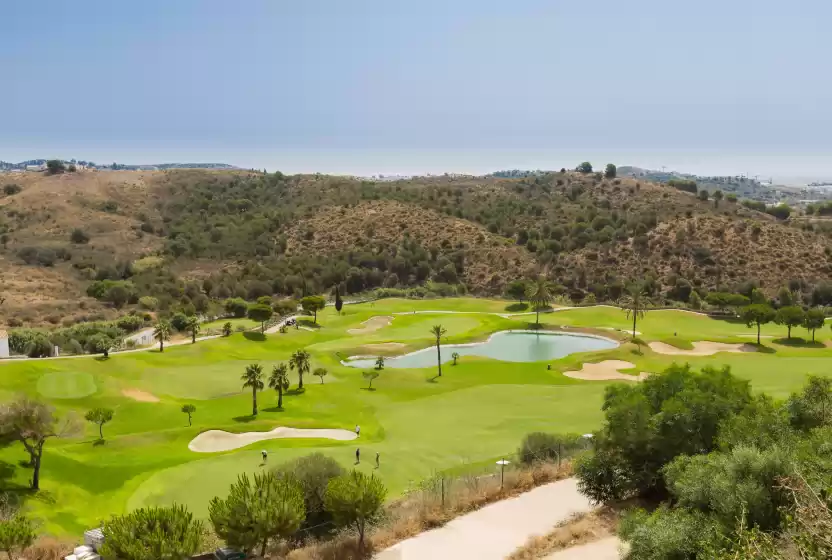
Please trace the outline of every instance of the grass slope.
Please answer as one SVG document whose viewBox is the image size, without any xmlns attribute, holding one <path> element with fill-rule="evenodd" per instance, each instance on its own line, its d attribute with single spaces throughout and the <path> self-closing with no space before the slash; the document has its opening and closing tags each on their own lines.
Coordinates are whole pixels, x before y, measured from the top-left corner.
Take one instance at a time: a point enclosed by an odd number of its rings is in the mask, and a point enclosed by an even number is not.
<svg viewBox="0 0 832 560">
<path fill-rule="evenodd" d="M 109 360 L 90 358 L 10 362 L 0 365 L 0 397 L 6 400 L 21 392 L 46 399 L 62 413 L 82 413 L 100 405 L 116 409 L 115 419 L 104 427 L 106 444 L 94 445 L 98 429 L 89 423 L 82 438 L 49 441 L 43 466 L 42 491 L 28 501 L 48 532 L 77 534 L 113 514 L 144 505 L 184 503 L 203 516 L 212 496 L 224 493 L 239 473 L 261 470 L 259 450 L 268 448 L 270 466 L 308 452 L 321 451 L 351 467 L 358 446 L 363 459 L 357 468 L 374 471 L 375 452 L 381 453 L 379 472 L 395 497 L 435 471 L 460 468 L 464 464 L 482 464 L 512 453 L 525 433 L 533 430 L 587 432 L 600 424 L 604 383 L 584 382 L 561 375 L 587 361 L 622 359 L 636 364 L 633 371 L 660 371 L 675 361 L 688 361 L 696 366 L 729 364 L 736 374 L 751 380 L 754 388 L 784 397 L 801 385 L 808 374 L 830 375 L 830 329 L 818 333 L 818 345 L 783 344 L 784 329 L 775 325 L 764 326 L 764 352 L 696 357 L 662 355 L 645 348 L 641 355 L 631 343 L 607 351 L 573 355 L 550 363 L 509 363 L 467 356 L 456 366 L 444 365 L 442 378 L 434 379 L 435 369 L 384 370 L 369 392 L 359 370 L 340 365 L 340 357 L 360 353 L 365 345 L 399 341 L 404 351 L 432 345 L 431 325 L 441 324 L 448 330 L 447 343 L 483 340 L 495 331 L 528 327 L 532 315 L 504 316 L 507 301 L 462 298 L 429 301 L 387 300 L 345 307 L 341 316 L 330 307 L 319 314 L 320 330 L 291 329 L 285 334 L 236 333 L 230 337 L 158 350 L 112 355 Z M 742 324 L 679 311 L 653 311 L 637 326 L 645 341 L 663 341 L 680 346 L 701 340 L 750 343 L 752 331 Z M 258 396 L 261 414 L 252 419 L 250 392 L 241 390 L 239 377 L 248 363 L 260 362 L 266 372 L 300 347 L 312 354 L 312 368 L 325 367 L 330 371 L 323 385 L 314 375 L 305 377 L 305 393 L 286 395 L 283 412 L 276 409 L 276 394 L 268 390 Z M 358 442 L 319 440 L 272 440 L 235 451 L 209 455 L 190 452 L 186 444 L 204 429 L 235 431 L 267 430 L 279 425 L 352 429 L 358 423 L 362 428 Z M 627 329 L 630 323 L 619 309 L 600 307 L 560 310 L 540 315 L 546 327 Z M 24 492 L 30 473 L 18 444 L 0 450 L 0 477 L 3 487 Z M 348 333 L 378 314 L 395 317 L 390 325 L 360 336 Z M 158 396 L 159 403 L 137 402 L 122 393 L 133 388 Z M 186 401 L 197 406 L 192 428 L 180 408 Z M 461 311 L 465 313 L 417 313 L 413 311 Z M 596 331 L 622 339 L 615 330 Z"/>
</svg>

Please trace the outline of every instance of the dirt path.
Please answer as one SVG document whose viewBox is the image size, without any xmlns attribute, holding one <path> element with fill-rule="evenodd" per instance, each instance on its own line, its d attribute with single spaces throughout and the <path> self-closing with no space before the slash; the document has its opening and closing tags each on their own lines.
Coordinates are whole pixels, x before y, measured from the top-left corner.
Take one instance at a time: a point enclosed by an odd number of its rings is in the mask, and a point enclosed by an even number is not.
<svg viewBox="0 0 832 560">
<path fill-rule="evenodd" d="M 567 479 L 542 486 L 513 498 L 494 503 L 481 509 L 458 518 L 440 528 L 423 533 L 399 543 L 375 556 L 375 560 L 456 560 L 467 558 L 482 560 L 501 560 L 525 544 L 531 536 L 547 534 L 553 526 L 568 519 L 573 513 L 590 511 L 592 507 L 587 498 L 579 493 L 575 479 Z"/>
<path fill-rule="evenodd" d="M 543 558 L 543 560 L 616 560 L 622 557 L 619 551 L 622 544 L 620 540 L 616 537 L 608 537 L 597 541 L 569 548 L 555 552 L 550 555 Z"/>
</svg>

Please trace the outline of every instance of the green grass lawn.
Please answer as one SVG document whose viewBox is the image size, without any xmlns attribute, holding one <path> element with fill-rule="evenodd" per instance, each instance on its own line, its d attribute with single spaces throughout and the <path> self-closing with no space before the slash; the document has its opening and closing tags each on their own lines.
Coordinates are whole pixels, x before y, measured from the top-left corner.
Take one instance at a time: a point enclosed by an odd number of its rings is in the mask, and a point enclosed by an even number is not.
<svg viewBox="0 0 832 560">
<path fill-rule="evenodd" d="M 33 497 L 23 490 L 31 474 L 19 443 L 0 450 L 0 478 L 3 486 L 27 494 L 29 507 L 48 533 L 77 535 L 113 514 L 144 505 L 182 503 L 204 516 L 211 497 L 224 493 L 239 473 L 260 470 L 260 449 L 269 449 L 269 466 L 316 450 L 330 455 L 346 466 L 353 466 L 356 447 L 361 448 L 362 462 L 357 467 L 383 476 L 393 498 L 435 472 L 483 462 L 511 454 L 528 431 L 585 432 L 595 429 L 602 419 L 600 407 L 606 383 L 580 381 L 561 375 L 585 362 L 616 358 L 634 363 L 634 371 L 658 372 L 675 361 L 701 366 L 729 364 L 737 375 L 751 380 L 753 388 L 782 397 L 801 386 L 808 374 L 832 375 L 832 347 L 784 344 L 785 329 L 772 324 L 763 329 L 765 352 L 692 357 L 663 355 L 625 343 L 612 350 L 573 355 L 549 363 L 512 363 L 467 356 L 456 366 L 445 364 L 442 377 L 434 380 L 435 368 L 384 370 L 368 392 L 360 370 L 340 365 L 341 357 L 367 352 L 366 345 L 396 342 L 395 354 L 432 345 L 431 325 L 441 324 L 448 330 L 447 344 L 483 340 L 499 330 L 527 328 L 534 316 L 501 317 L 511 302 L 468 298 L 438 300 L 389 300 L 345 306 L 340 316 L 331 307 L 318 314 L 319 328 L 311 331 L 291 328 L 284 334 L 235 333 L 230 337 L 150 351 L 112 355 L 108 360 L 89 358 L 9 362 L 0 364 L 0 397 L 7 400 L 20 392 L 49 401 L 61 414 L 82 414 L 100 405 L 116 410 L 115 419 L 104 427 L 106 444 L 96 446 L 97 427 L 88 423 L 81 438 L 49 441 L 43 463 L 42 491 Z M 643 339 L 685 347 L 696 341 L 751 342 L 754 331 L 742 324 L 678 311 L 653 311 L 637 325 Z M 189 452 L 187 443 L 204 429 L 235 431 L 267 430 L 279 425 L 352 429 L 358 423 L 362 427 L 360 441 L 272 440 L 231 452 L 208 454 Z M 251 398 L 239 379 L 246 365 L 259 362 L 267 373 L 299 347 L 312 354 L 312 366 L 330 370 L 324 384 L 310 374 L 304 379 L 305 393 L 286 395 L 283 412 L 275 409 L 276 393 L 267 390 L 259 396 L 260 415 L 251 419 Z M 624 340 L 616 330 L 630 326 L 623 311 L 606 307 L 563 309 L 540 315 L 546 328 L 585 329 Z M 361 335 L 349 334 L 372 316 L 394 317 L 390 325 Z M 153 394 L 160 402 L 139 402 L 123 394 L 132 389 Z M 180 408 L 184 402 L 197 405 L 191 428 Z M 816 337 L 823 345 L 831 341 L 829 326 Z M 381 454 L 381 469 L 373 469 L 375 452 Z M 435 310 L 466 313 L 413 313 Z"/>
</svg>

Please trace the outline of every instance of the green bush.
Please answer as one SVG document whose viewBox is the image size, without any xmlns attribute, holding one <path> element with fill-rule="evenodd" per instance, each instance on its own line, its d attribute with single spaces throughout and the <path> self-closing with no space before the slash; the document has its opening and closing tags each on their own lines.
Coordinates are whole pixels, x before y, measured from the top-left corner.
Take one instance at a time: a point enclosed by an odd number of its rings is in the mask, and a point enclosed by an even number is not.
<svg viewBox="0 0 832 560">
<path fill-rule="evenodd" d="M 171 507 L 142 508 L 121 516 L 115 516 L 101 526 L 105 537 L 101 552 L 102 557 L 115 558 L 122 560 L 182 560 L 200 551 L 204 534 L 204 528 L 201 521 L 194 519 L 193 515 L 183 506 L 175 505 Z"/>
<path fill-rule="evenodd" d="M 584 447 L 584 439 L 578 434 L 555 434 L 539 432 L 533 432 L 525 436 L 518 451 L 518 458 L 522 464 L 532 464 L 538 462 L 556 460 L 564 457 Z"/>
<path fill-rule="evenodd" d="M 630 546 L 627 558 L 631 560 L 677 560 L 712 559 L 721 547 L 723 539 L 719 526 L 711 519 L 701 512 L 671 509 L 664 506 L 649 514 L 643 510 L 635 510 L 625 515 L 620 523 L 618 533 Z"/>
<path fill-rule="evenodd" d="M 313 453 L 276 467 L 273 472 L 279 477 L 288 477 L 293 478 L 299 482 L 303 489 L 306 512 L 306 518 L 300 530 L 312 531 L 316 535 L 330 532 L 332 527 L 330 523 L 332 516 L 324 507 L 324 499 L 329 481 L 344 474 L 343 468 L 332 458 L 321 453 Z"/>
</svg>

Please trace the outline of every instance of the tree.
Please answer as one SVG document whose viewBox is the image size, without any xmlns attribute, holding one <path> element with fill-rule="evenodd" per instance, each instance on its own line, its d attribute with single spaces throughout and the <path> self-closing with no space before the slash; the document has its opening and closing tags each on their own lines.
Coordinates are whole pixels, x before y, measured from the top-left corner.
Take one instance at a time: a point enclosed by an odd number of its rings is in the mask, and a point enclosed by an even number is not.
<svg viewBox="0 0 832 560">
<path fill-rule="evenodd" d="M 709 198 L 709 192 L 705 189 L 701 189 L 698 194 L 698 198 L 703 201 L 707 201 Z"/>
<path fill-rule="evenodd" d="M 606 179 L 612 179 L 616 178 L 617 174 L 617 169 L 615 165 L 611 163 L 608 163 L 605 168 L 605 172 L 604 174 Z"/>
<path fill-rule="evenodd" d="M 625 289 L 625 294 L 620 300 L 619 305 L 624 309 L 627 319 L 633 319 L 632 334 L 633 338 L 637 336 L 637 321 L 645 317 L 648 311 L 647 307 L 652 303 L 649 297 L 645 284 L 642 282 L 631 282 Z"/>
<path fill-rule="evenodd" d="M 229 494 L 225 499 L 214 497 L 209 504 L 209 517 L 216 533 L 220 537 L 230 546 L 240 549 L 248 555 L 252 554 L 259 546 L 259 557 L 265 557 L 270 540 L 281 538 L 288 538 L 298 530 L 303 522 L 306 514 L 303 489 L 297 480 L 289 476 L 278 477 L 271 473 L 255 473 L 252 481 L 247 474 L 240 475 L 236 483 L 231 486 Z"/>
<path fill-rule="evenodd" d="M 174 505 L 170 507 L 161 507 L 141 508 L 120 516 L 114 516 L 101 527 L 105 537 L 104 543 L 100 551 L 102 557 L 124 560 L 180 560 L 191 556 L 200 550 L 204 534 L 204 527 L 201 521 L 194 519 L 193 514 L 184 506 Z"/>
<path fill-rule="evenodd" d="M 591 163 L 587 161 L 586 161 L 584 162 L 583 162 L 577 166 L 576 171 L 581 172 L 579 173 L 589 174 L 593 172 L 593 168 Z"/>
<path fill-rule="evenodd" d="M 263 389 L 264 387 L 262 367 L 260 364 L 251 364 L 246 367 L 245 371 L 241 378 L 244 382 L 242 388 L 251 388 L 252 392 L 252 416 L 256 416 L 258 414 L 257 401 L 257 391 Z"/>
<path fill-rule="evenodd" d="M 811 334 L 813 343 L 815 340 L 815 331 L 818 329 L 822 329 L 825 321 L 825 314 L 822 309 L 816 308 L 811 308 L 805 314 L 802 326 L 808 330 Z"/>
<path fill-rule="evenodd" d="M 314 370 L 313 375 L 317 376 L 320 378 L 321 384 L 324 384 L 324 378 L 328 373 L 328 372 L 325 368 L 319 367 Z"/>
<path fill-rule="evenodd" d="M 372 370 L 374 371 L 369 371 L 363 372 L 363 376 L 365 380 L 368 380 L 369 384 L 367 389 L 372 390 L 372 381 L 379 377 L 380 373 L 376 370 Z"/>
<path fill-rule="evenodd" d="M 188 418 L 189 426 L 192 426 L 192 414 L 195 413 L 196 409 L 195 405 L 191 404 L 184 404 L 181 408 L 181 412 L 187 414 Z"/>
<path fill-rule="evenodd" d="M 745 322 L 748 327 L 757 326 L 757 344 L 760 345 L 760 337 L 761 325 L 771 322 L 775 317 L 775 312 L 771 307 L 766 304 L 752 304 L 740 309 L 740 318 Z"/>
<path fill-rule="evenodd" d="M 805 317 L 805 312 L 801 307 L 795 306 L 788 306 L 778 309 L 773 320 L 777 324 L 787 326 L 787 338 L 791 339 L 791 331 L 792 327 L 796 327 L 803 324 Z"/>
<path fill-rule="evenodd" d="M 378 370 L 383 370 L 385 363 L 385 359 L 383 356 L 379 356 L 376 358 L 375 365 L 375 369 Z"/>
<path fill-rule="evenodd" d="M 97 333 L 88 338 L 85 345 L 87 352 L 94 354 L 103 354 L 103 358 L 108 358 L 110 349 L 115 345 L 114 340 L 105 334 L 103 333 Z"/>
<path fill-rule="evenodd" d="M 200 330 L 201 329 L 199 320 L 196 316 L 192 316 L 187 318 L 186 328 L 191 334 L 192 339 L 192 343 L 196 343 L 196 337 Z"/>
<path fill-rule="evenodd" d="M 442 377 L 441 362 L 441 346 L 440 346 L 442 337 L 446 334 L 447 330 L 440 325 L 434 325 L 431 330 L 431 332 L 435 338 L 437 353 L 438 377 Z"/>
<path fill-rule="evenodd" d="M 265 333 L 265 323 L 273 316 L 273 310 L 270 305 L 262 304 L 254 304 L 249 307 L 247 313 L 249 319 L 261 323 L 261 333 Z"/>
<path fill-rule="evenodd" d="M 290 383 L 287 371 L 287 367 L 284 363 L 280 363 L 273 367 L 268 383 L 270 387 L 278 392 L 278 409 L 283 409 L 283 395 L 284 391 L 288 390 Z"/>
<path fill-rule="evenodd" d="M 719 206 L 719 202 L 724 198 L 723 192 L 720 190 L 716 190 L 713 194 L 714 206 L 715 208 Z"/>
<path fill-rule="evenodd" d="M 229 337 L 232 333 L 232 324 L 229 322 L 227 322 L 223 324 L 222 329 L 222 333 L 224 337 Z"/>
<path fill-rule="evenodd" d="M 226 313 L 236 318 L 240 318 L 245 317 L 248 311 L 248 304 L 241 298 L 230 298 L 225 301 L 224 306 Z"/>
<path fill-rule="evenodd" d="M 114 416 L 114 410 L 107 408 L 96 408 L 86 412 L 85 418 L 89 423 L 98 424 L 100 440 L 104 441 L 103 432 L 103 425 L 112 420 Z"/>
<path fill-rule="evenodd" d="M 555 285 L 542 276 L 539 276 L 536 280 L 527 286 L 526 294 L 536 313 L 536 325 L 540 326 L 539 319 L 539 311 L 548 307 L 553 299 L 554 295 Z"/>
<path fill-rule="evenodd" d="M 37 537 L 33 523 L 22 513 L 17 512 L 6 518 L 0 519 L 0 550 L 6 552 L 9 560 L 13 560 L 34 544 L 35 539 Z"/>
<path fill-rule="evenodd" d="M 452 354 L 453 364 L 455 367 L 457 364 L 457 362 L 460 357 L 460 356 L 457 352 L 453 352 Z"/>
<path fill-rule="evenodd" d="M 690 294 L 688 301 L 688 303 L 691 308 L 696 310 L 701 309 L 702 305 L 702 301 L 700 295 L 694 289 Z"/>
<path fill-rule="evenodd" d="M 33 470 L 31 485 L 32 490 L 39 490 L 40 474 L 44 446 L 50 438 L 59 438 L 68 437 L 78 432 L 78 426 L 74 418 L 67 416 L 60 420 L 55 416 L 53 408 L 41 402 L 22 397 L 0 408 L 0 434 L 12 440 L 20 441 L 29 455 L 29 463 Z"/>
<path fill-rule="evenodd" d="M 343 301 L 341 297 L 339 285 L 335 285 L 335 307 L 338 314 L 340 315 L 343 305 Z"/>
<path fill-rule="evenodd" d="M 515 280 L 508 285 L 506 289 L 506 294 L 522 303 L 526 293 L 527 287 L 527 282 L 524 280 Z"/>
<path fill-rule="evenodd" d="M 366 526 L 379 519 L 382 513 L 382 508 L 387 492 L 381 480 L 373 475 L 367 475 L 357 470 L 350 473 L 333 479 L 328 484 L 324 501 L 326 510 L 332 514 L 336 524 L 343 527 L 351 527 L 355 529 L 358 535 L 359 553 L 363 555 Z"/>
<path fill-rule="evenodd" d="M 778 296 L 777 297 L 779 305 L 783 307 L 796 305 L 796 298 L 794 293 L 790 290 L 788 286 L 782 286 L 778 292 Z"/>
<path fill-rule="evenodd" d="M 786 406 L 792 427 L 799 430 L 807 431 L 824 426 L 832 425 L 832 378 L 816 376 L 809 376 L 808 380 L 801 393 L 792 394 L 788 400 Z"/>
<path fill-rule="evenodd" d="M 305 296 L 301 300 L 301 306 L 304 311 L 308 313 L 311 312 L 314 316 L 313 322 L 317 324 L 317 312 L 324 309 L 326 305 L 326 301 L 324 297 L 319 295 Z"/>
<path fill-rule="evenodd" d="M 761 289 L 757 288 L 753 288 L 750 293 L 750 300 L 752 304 L 767 304 L 768 300 L 765 294 Z"/>
<path fill-rule="evenodd" d="M 156 324 L 154 329 L 153 336 L 159 343 L 160 352 L 164 352 L 164 341 L 170 340 L 171 334 L 171 326 L 169 322 L 162 320 Z"/>
<path fill-rule="evenodd" d="M 659 501 L 668 495 L 663 474 L 665 466 L 678 456 L 706 453 L 716 450 L 721 422 L 742 410 L 751 402 L 750 383 L 732 376 L 728 366 L 718 369 L 706 367 L 697 373 L 688 366 L 673 365 L 662 374 L 650 376 L 638 385 L 612 385 L 607 387 L 602 408 L 605 418 L 603 426 L 593 437 L 593 451 L 577 463 L 576 471 L 579 481 L 579 489 L 593 501 L 604 502 L 636 496 L 648 496 Z"/>
<path fill-rule="evenodd" d="M 306 519 L 301 530 L 305 529 L 309 532 L 326 532 L 332 520 L 330 513 L 325 510 L 324 501 L 327 488 L 329 481 L 344 474 L 344 470 L 334 459 L 321 453 L 318 452 L 303 456 L 275 468 L 274 475 L 280 477 L 294 477 L 300 484 L 303 490 L 306 513 Z"/>
<path fill-rule="evenodd" d="M 47 173 L 51 175 L 64 173 L 66 170 L 66 165 L 60 160 L 54 159 L 46 161 Z"/>
<path fill-rule="evenodd" d="M 297 350 L 292 355 L 289 362 L 290 368 L 293 370 L 297 370 L 298 374 L 298 390 L 303 390 L 303 375 L 310 371 L 310 354 L 304 350 Z"/>
</svg>

